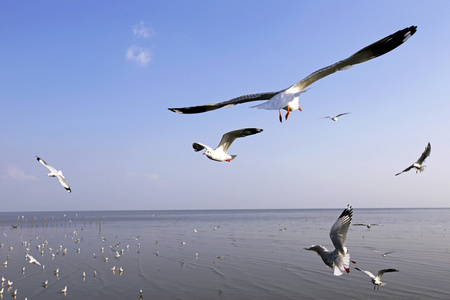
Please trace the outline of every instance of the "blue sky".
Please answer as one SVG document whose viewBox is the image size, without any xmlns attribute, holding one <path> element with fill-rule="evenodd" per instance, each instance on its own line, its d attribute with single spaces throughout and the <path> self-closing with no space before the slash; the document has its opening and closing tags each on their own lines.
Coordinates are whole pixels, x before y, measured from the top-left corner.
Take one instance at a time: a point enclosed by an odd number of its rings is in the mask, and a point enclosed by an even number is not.
<svg viewBox="0 0 450 300">
<path fill-rule="evenodd" d="M 447 173 L 450 168 L 449 105 L 450 2 L 446 1 L 86 1 L 1 1 L 0 6 L 0 105 L 1 134 L 0 139 L 0 192 L 3 211 L 143 209 L 327 208 L 344 206 L 349 203 L 356 207 L 448 207 L 450 192 Z M 329 76 L 313 84 L 311 90 L 299 97 L 303 112 L 294 111 L 287 122 L 279 123 L 277 112 L 252 109 L 246 104 L 197 115 L 181 115 L 170 112 L 167 108 L 218 102 L 249 93 L 275 91 L 288 87 L 316 70 L 341 60 L 379 39 L 411 25 L 418 26 L 417 33 L 403 45 L 386 55 Z M 223 133 L 246 127 L 263 128 L 262 134 L 236 140 L 227 152 L 239 155 L 230 163 L 215 162 L 193 151 L 191 144 L 197 142 L 216 147 Z M 414 171 L 394 176 L 418 158 L 429 141 L 433 145 L 425 173 L 415 175 Z M 35 160 L 36 154 L 63 172 L 73 191 L 67 194 L 55 178 L 46 178 L 47 170 Z M 336 122 L 320 118 L 342 112 L 352 112 Z"/>
</svg>

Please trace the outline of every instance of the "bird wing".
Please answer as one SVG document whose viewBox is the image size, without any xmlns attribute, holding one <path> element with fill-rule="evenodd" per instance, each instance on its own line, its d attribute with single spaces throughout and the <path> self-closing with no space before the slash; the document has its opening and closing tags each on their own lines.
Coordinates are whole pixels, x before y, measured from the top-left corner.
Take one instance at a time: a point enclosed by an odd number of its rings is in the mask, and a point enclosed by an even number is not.
<svg viewBox="0 0 450 300">
<path fill-rule="evenodd" d="M 345 70 L 355 65 L 372 59 L 387 53 L 401 45 L 415 33 L 417 29 L 417 26 L 413 26 L 400 30 L 368 46 L 364 48 L 347 58 L 329 66 L 323 68 L 312 73 L 302 80 L 291 86 L 288 90 L 297 91 L 301 91 L 313 83 L 331 74 L 341 70 Z"/>
<path fill-rule="evenodd" d="M 264 130 L 256 128 L 255 128 L 245 128 L 243 129 L 235 130 L 227 133 L 223 135 L 221 140 L 217 148 L 218 150 L 220 147 L 225 154 L 232 143 L 236 138 L 239 138 L 259 133 Z"/>
<path fill-rule="evenodd" d="M 61 185 L 70 193 L 71 193 L 71 191 L 70 187 L 65 180 L 63 176 L 58 173 L 56 177 L 57 177 Z"/>
<path fill-rule="evenodd" d="M 209 104 L 188 107 L 178 108 L 167 108 L 170 110 L 177 113 L 184 114 L 193 114 L 206 112 L 218 109 L 224 107 L 230 107 L 238 104 L 255 101 L 269 100 L 275 95 L 279 93 L 279 92 L 272 92 L 260 93 L 244 95 L 228 100 L 220 102 Z"/>
<path fill-rule="evenodd" d="M 402 171 L 396 174 L 395 175 L 395 176 L 399 175 L 404 172 L 406 172 L 413 168 L 415 166 L 412 165 Z"/>
<path fill-rule="evenodd" d="M 206 145 L 199 143 L 193 143 L 193 145 L 192 145 L 194 149 L 196 152 L 201 151 L 201 150 L 207 148 L 205 149 L 212 150 L 212 148 Z"/>
<path fill-rule="evenodd" d="M 381 269 L 383 270 L 379 270 L 377 276 L 380 279 L 384 273 L 391 272 L 399 272 L 399 270 L 395 269 Z"/>
<path fill-rule="evenodd" d="M 367 224 L 359 223 L 357 224 L 353 224 L 353 226 L 367 226 Z"/>
<path fill-rule="evenodd" d="M 342 113 L 340 114 L 339 114 L 335 116 L 336 118 L 344 115 L 348 114 L 350 113 Z"/>
<path fill-rule="evenodd" d="M 351 206 L 347 206 L 336 221 L 332 227 L 330 231 L 330 237 L 333 243 L 333 244 L 340 254 L 345 255 L 346 253 L 344 245 L 345 243 L 347 233 L 351 222 L 353 210 Z"/>
<path fill-rule="evenodd" d="M 430 154 L 431 150 L 431 146 L 429 142 L 428 144 L 424 151 L 420 157 L 417 161 L 417 163 L 421 165 Z"/>
<path fill-rule="evenodd" d="M 36 159 L 43 165 L 50 170 L 50 172 L 56 176 L 58 173 L 56 169 L 52 166 L 48 164 L 42 159 L 40 157 L 36 156 Z"/>
<path fill-rule="evenodd" d="M 363 270 L 356 267 L 355 268 L 355 269 L 360 271 L 368 275 L 370 278 L 375 279 L 376 277 L 369 271 Z"/>
</svg>

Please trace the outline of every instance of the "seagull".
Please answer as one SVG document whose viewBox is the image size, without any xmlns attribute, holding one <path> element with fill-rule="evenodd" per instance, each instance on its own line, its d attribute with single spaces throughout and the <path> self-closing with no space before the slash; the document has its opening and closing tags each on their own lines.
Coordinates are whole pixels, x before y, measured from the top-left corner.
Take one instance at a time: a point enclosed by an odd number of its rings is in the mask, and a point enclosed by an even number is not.
<svg viewBox="0 0 450 300">
<path fill-rule="evenodd" d="M 347 205 L 347 206 L 333 225 L 330 232 L 330 237 L 335 247 L 334 251 L 329 251 L 324 247 L 320 245 L 314 245 L 308 248 L 303 248 L 306 250 L 315 251 L 322 259 L 325 264 L 329 267 L 334 270 L 334 275 L 338 276 L 342 275 L 344 271 L 348 273 L 350 272 L 349 266 L 350 260 L 350 255 L 346 247 L 344 246 L 346 238 L 347 233 L 351 222 L 353 210 L 351 206 Z"/>
<path fill-rule="evenodd" d="M 48 164 L 43 160 L 40 157 L 36 156 L 36 159 L 47 168 L 50 170 L 50 173 L 46 175 L 49 177 L 57 177 L 62 186 L 63 186 L 70 194 L 71 190 L 69 186 L 66 182 L 61 170 L 57 171 L 55 168 Z"/>
<path fill-rule="evenodd" d="M 2 289 L 0 291 L 0 295 L 2 295 L 4 291 L 4 290 L 3 286 Z"/>
<path fill-rule="evenodd" d="M 379 270 L 377 276 L 375 276 L 369 271 L 362 270 L 356 267 L 354 268 L 366 274 L 370 277 L 372 282 L 374 285 L 374 289 L 379 289 L 379 287 L 385 285 L 386 283 L 381 282 L 381 278 L 384 273 L 391 272 L 399 272 L 399 270 L 395 269 L 385 269 Z"/>
<path fill-rule="evenodd" d="M 13 282 L 9 280 L 8 280 L 7 284 L 8 286 L 12 286 L 13 284 Z"/>
<path fill-rule="evenodd" d="M 48 284 L 48 280 L 47 280 L 43 283 L 43 287 L 46 288 L 47 288 Z"/>
<path fill-rule="evenodd" d="M 239 104 L 249 102 L 267 100 L 261 104 L 251 107 L 255 108 L 271 110 L 279 110 L 279 114 L 280 122 L 282 122 L 281 109 L 287 109 L 286 120 L 292 110 L 301 110 L 299 103 L 299 97 L 302 93 L 306 92 L 305 88 L 317 81 L 325 77 L 338 71 L 348 69 L 354 65 L 367 61 L 387 53 L 396 48 L 408 40 L 417 30 L 417 26 L 412 26 L 396 32 L 364 48 L 347 58 L 336 63 L 318 70 L 312 73 L 302 80 L 287 88 L 280 91 L 251 94 L 241 96 L 221 102 L 203 105 L 179 108 L 168 108 L 174 112 L 184 114 L 190 114 L 201 113 L 225 107 L 230 107 Z"/>
<path fill-rule="evenodd" d="M 431 146 L 429 142 L 428 143 L 428 144 L 424 151 L 418 160 L 410 166 L 401 172 L 400 172 L 394 175 L 396 176 L 404 172 L 406 172 L 413 168 L 417 169 L 416 170 L 416 174 L 418 172 L 423 172 L 425 167 L 425 165 L 421 165 L 430 154 L 431 150 Z"/>
<path fill-rule="evenodd" d="M 232 160 L 237 156 L 235 155 L 230 155 L 226 153 L 228 149 L 236 138 L 239 138 L 259 133 L 263 131 L 262 129 L 254 128 L 246 128 L 242 129 L 231 131 L 223 135 L 221 140 L 219 144 L 216 149 L 212 149 L 212 148 L 206 145 L 199 143 L 193 143 L 193 147 L 196 152 L 200 151 L 206 148 L 207 150 L 203 154 L 207 156 L 209 159 L 221 162 L 224 161 L 230 162 Z"/>
<path fill-rule="evenodd" d="M 66 294 L 67 290 L 67 286 L 65 286 L 65 287 L 61 292 L 61 293 Z"/>
<path fill-rule="evenodd" d="M 374 251 L 374 252 L 381 253 L 381 256 L 384 257 L 385 257 L 389 254 L 395 253 L 397 251 L 390 251 L 383 253 L 379 252 L 381 251 L 375 250 Z"/>
<path fill-rule="evenodd" d="M 333 121 L 338 121 L 338 119 L 339 117 L 350 113 L 342 113 L 340 114 L 339 114 L 333 117 L 329 116 L 324 117 L 324 118 L 328 118 L 332 120 Z"/>
<path fill-rule="evenodd" d="M 38 264 L 36 265 L 41 265 L 34 257 L 28 254 L 25 255 L 29 258 L 29 263 Z"/>
<path fill-rule="evenodd" d="M 369 229 L 373 226 L 379 226 L 379 224 L 369 224 L 359 223 L 357 224 L 353 224 L 353 226 L 366 226 L 367 228 L 368 229 Z"/>
</svg>

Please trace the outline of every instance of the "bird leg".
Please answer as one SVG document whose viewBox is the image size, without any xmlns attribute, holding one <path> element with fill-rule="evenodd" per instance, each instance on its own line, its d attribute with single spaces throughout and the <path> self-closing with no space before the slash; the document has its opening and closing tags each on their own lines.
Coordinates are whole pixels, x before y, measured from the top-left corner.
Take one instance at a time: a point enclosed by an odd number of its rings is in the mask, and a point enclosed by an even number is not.
<svg viewBox="0 0 450 300">
<path fill-rule="evenodd" d="M 290 114 L 290 108 L 288 103 L 287 108 L 287 112 L 285 118 L 287 120 Z"/>
<path fill-rule="evenodd" d="M 279 108 L 279 118 L 281 124 L 282 122 L 282 118 L 281 111 Z"/>
</svg>

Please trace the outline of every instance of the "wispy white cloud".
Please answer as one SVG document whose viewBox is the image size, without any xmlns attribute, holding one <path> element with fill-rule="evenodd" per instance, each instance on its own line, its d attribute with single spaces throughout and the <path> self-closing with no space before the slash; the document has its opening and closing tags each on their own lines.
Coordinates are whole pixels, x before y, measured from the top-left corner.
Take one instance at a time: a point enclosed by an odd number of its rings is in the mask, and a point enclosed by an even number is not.
<svg viewBox="0 0 450 300">
<path fill-rule="evenodd" d="M 149 48 L 144 48 L 134 45 L 132 45 L 127 49 L 126 54 L 126 59 L 135 62 L 140 65 L 144 66 L 148 64 L 150 62 L 152 53 Z"/>
<path fill-rule="evenodd" d="M 144 21 L 141 21 L 138 25 L 134 25 L 133 28 L 133 33 L 136 37 L 141 38 L 148 38 L 154 35 L 154 31 L 152 28 L 145 26 L 145 25 Z"/>
<path fill-rule="evenodd" d="M 37 178 L 35 176 L 31 175 L 27 175 L 23 170 L 16 166 L 10 164 L 6 172 L 7 176 L 6 177 L 12 178 L 12 179 L 21 181 L 28 180 L 37 180 Z"/>
</svg>

